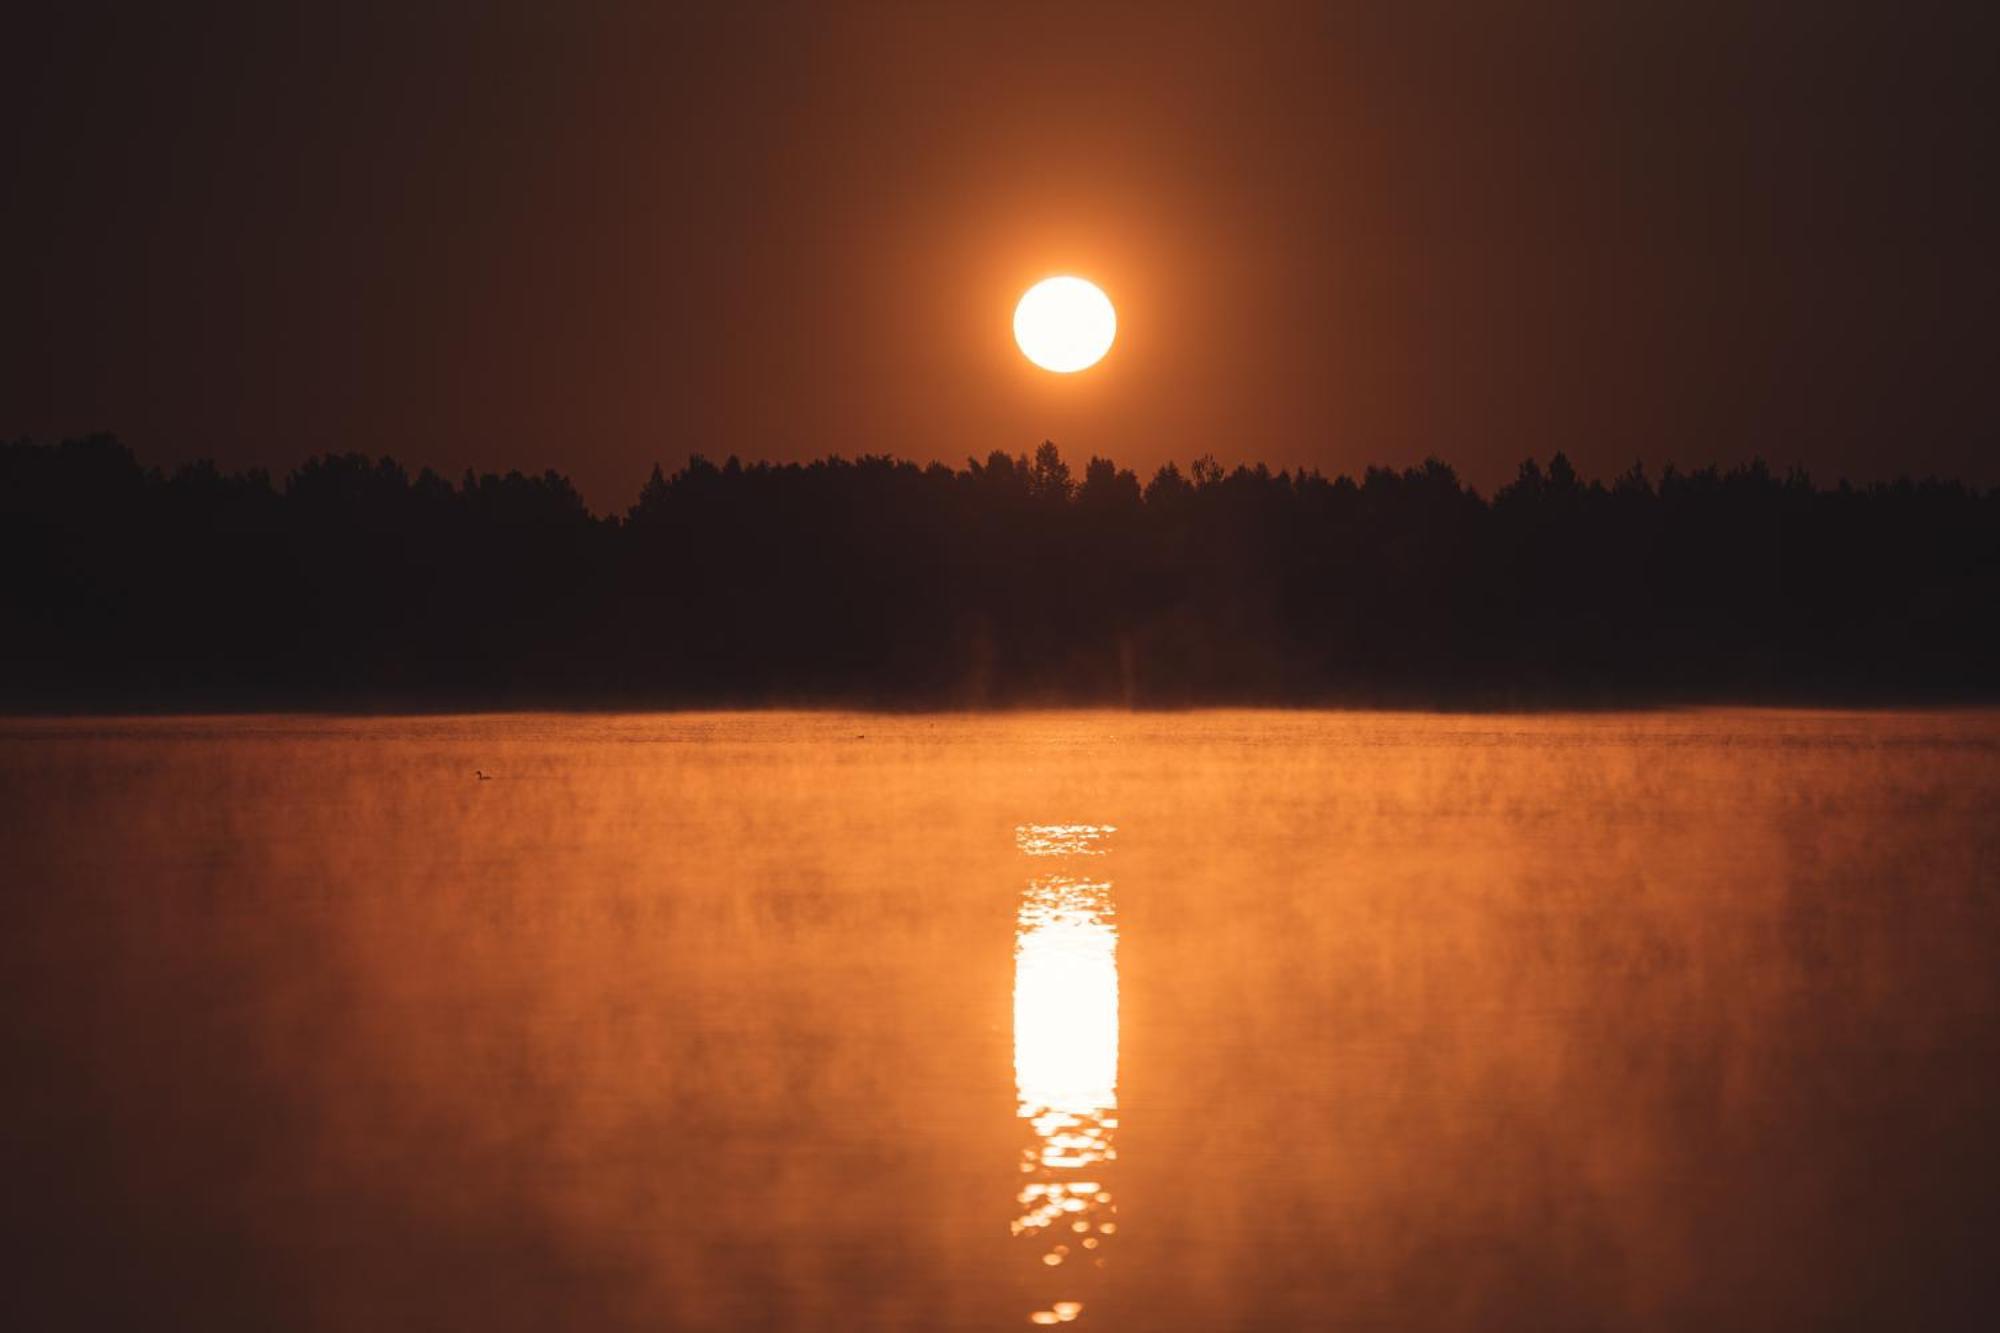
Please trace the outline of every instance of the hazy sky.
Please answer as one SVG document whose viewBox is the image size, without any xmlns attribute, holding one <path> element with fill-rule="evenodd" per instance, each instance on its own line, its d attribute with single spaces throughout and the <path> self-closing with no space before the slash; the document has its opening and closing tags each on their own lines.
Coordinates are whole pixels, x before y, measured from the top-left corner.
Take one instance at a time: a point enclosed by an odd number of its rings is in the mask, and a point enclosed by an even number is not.
<svg viewBox="0 0 2000 1333">
<path fill-rule="evenodd" d="M 654 461 L 889 451 L 927 461 L 1056 442 L 1140 468 L 1200 454 L 1343 471 L 1440 454 L 1488 489 L 1528 454 L 1566 448 L 1587 471 L 1762 455 L 1860 479 L 1927 469 L 2000 480 L 2000 24 L 1990 3 L 1657 3 L 853 5 L 463 3 L 87 5 L 9 5 L 0 44 L 0 436 L 115 430 L 149 460 L 290 466 L 312 451 L 353 448 L 440 467 L 563 469 L 598 508 L 623 508 Z M 1033 370 L 1010 340 L 1013 300 L 1036 278 L 1061 270 L 1093 277 L 1118 303 L 1121 338 L 1101 367 L 1072 378 Z"/>
</svg>

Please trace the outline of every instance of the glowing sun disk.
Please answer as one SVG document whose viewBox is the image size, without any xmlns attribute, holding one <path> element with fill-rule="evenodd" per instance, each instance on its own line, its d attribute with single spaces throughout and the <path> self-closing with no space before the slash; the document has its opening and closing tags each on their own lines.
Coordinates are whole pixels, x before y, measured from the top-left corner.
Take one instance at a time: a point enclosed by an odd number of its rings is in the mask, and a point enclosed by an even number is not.
<svg viewBox="0 0 2000 1333">
<path fill-rule="evenodd" d="M 1079 277 L 1063 276 L 1047 278 L 1030 288 L 1017 304 L 1013 323 L 1015 338 L 1024 355 L 1037 366 L 1058 373 L 1074 373 L 1096 364 L 1109 351 L 1116 334 L 1116 313 L 1108 297 L 1095 285 Z"/>
</svg>

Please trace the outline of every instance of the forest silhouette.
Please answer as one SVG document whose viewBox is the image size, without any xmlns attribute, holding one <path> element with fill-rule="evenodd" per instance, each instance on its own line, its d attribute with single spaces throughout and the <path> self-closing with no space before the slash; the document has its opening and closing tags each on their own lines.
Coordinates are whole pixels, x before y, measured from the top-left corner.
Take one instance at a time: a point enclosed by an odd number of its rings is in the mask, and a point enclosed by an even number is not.
<svg viewBox="0 0 2000 1333">
<path fill-rule="evenodd" d="M 102 435 L 54 444 L 0 443 L 0 529 L 8 574 L 0 701 L 14 710 L 583 707 L 792 704 L 946 707 L 1036 704 L 1352 704 L 1496 708 L 1692 702 L 1920 702 L 1991 698 L 2000 682 L 2000 494 L 1938 479 L 1826 488 L 1761 464 L 1585 480 L 1560 453 L 1483 498 L 1440 461 L 1349 478 L 1197 462 L 1141 478 L 1095 457 L 1076 476 L 1054 445 L 953 468 L 875 457 L 777 465 L 704 460 L 652 477 L 624 515 L 595 517 L 563 475 L 466 474 L 460 482 L 354 453 L 314 457 L 282 479 L 201 462 L 164 472 Z"/>
</svg>

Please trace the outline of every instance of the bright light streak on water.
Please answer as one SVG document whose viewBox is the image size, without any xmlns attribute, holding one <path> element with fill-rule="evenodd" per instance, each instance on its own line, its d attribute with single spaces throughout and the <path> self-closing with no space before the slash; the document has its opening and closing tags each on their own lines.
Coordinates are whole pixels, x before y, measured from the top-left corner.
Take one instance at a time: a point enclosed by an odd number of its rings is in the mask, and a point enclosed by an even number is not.
<svg viewBox="0 0 2000 1333">
<path fill-rule="evenodd" d="M 1016 935 L 1014 1001 L 1014 1061 L 1020 1117 L 1030 1124 L 1034 1137 L 1023 1150 L 1014 1234 L 1035 1240 L 1044 1267 L 1104 1267 L 1103 1240 L 1117 1229 L 1108 1169 L 1116 1158 L 1119 990 L 1112 886 L 1110 880 L 1055 873 L 1034 878 L 1023 894 Z M 1026 826 L 1017 830 L 1017 846 L 1035 858 L 1096 857 L 1108 852 L 1109 825 Z M 1052 1324 L 1076 1319 L 1084 1303 L 1064 1298 L 1029 1314 L 1031 1323 Z"/>
</svg>

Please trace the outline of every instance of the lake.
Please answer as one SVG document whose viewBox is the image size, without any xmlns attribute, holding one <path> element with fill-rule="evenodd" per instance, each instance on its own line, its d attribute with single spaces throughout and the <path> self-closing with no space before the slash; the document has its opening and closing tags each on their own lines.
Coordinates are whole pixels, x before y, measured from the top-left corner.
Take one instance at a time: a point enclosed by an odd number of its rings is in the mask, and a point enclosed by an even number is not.
<svg viewBox="0 0 2000 1333">
<path fill-rule="evenodd" d="M 1689 712 L 1541 716 L 1224 712 L 899 716 L 832 714 L 40 720 L 0 722 L 0 976 L 7 1269 L 0 1321 L 12 1328 L 978 1330 L 1071 1324 L 1104 1330 L 1987 1328 L 2000 1275 L 2000 713 Z"/>
</svg>

